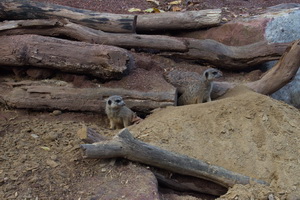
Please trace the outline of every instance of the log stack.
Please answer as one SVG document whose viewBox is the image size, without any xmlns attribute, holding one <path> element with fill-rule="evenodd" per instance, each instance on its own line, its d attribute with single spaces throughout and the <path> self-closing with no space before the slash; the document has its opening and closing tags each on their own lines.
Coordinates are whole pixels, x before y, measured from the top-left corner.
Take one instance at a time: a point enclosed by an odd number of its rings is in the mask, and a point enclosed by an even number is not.
<svg viewBox="0 0 300 200">
<path fill-rule="evenodd" d="M 86 98 L 91 98 L 91 102 L 96 101 L 94 96 L 85 94 L 97 94 L 100 100 L 102 92 L 109 90 L 100 83 L 119 80 L 129 76 L 139 67 L 135 62 L 140 51 L 161 56 L 189 61 L 204 63 L 223 70 L 238 71 L 250 71 L 255 66 L 270 60 L 276 60 L 284 55 L 274 69 L 264 75 L 261 79 L 254 82 L 245 83 L 245 85 L 262 94 L 269 94 L 279 89 L 293 78 L 299 66 L 299 57 L 295 56 L 299 50 L 299 41 L 295 42 L 293 46 L 286 51 L 291 44 L 269 44 L 264 41 L 244 46 L 228 46 L 213 40 L 200 40 L 188 38 L 180 38 L 163 35 L 164 31 L 200 29 L 221 25 L 221 9 L 190 11 L 179 13 L 166 13 L 143 15 L 122 15 L 96 12 L 52 4 L 42 3 L 26 0 L 5 0 L 0 2 L 0 32 L 0 68 L 12 70 L 19 75 L 23 68 L 29 73 L 39 68 L 47 72 L 49 78 L 57 71 L 67 73 L 87 76 L 91 79 L 96 78 L 99 84 L 93 86 L 102 88 L 97 90 L 88 89 L 76 90 L 69 88 L 64 89 L 68 98 L 74 98 L 73 102 L 83 102 L 73 94 L 77 93 Z M 11 92 L 1 95 L 12 107 L 24 108 L 51 109 L 62 109 L 76 111 L 84 111 L 103 110 L 103 105 L 95 107 L 94 103 L 84 106 L 66 101 L 61 104 L 57 103 L 67 97 L 56 97 L 62 93 L 60 88 L 41 85 L 42 89 L 35 86 L 12 86 L 9 82 Z M 148 111 L 163 106 L 176 105 L 177 97 L 176 88 L 171 86 L 165 87 L 168 83 L 163 81 L 159 84 L 153 84 L 156 88 L 151 87 L 141 90 L 140 82 L 132 80 L 136 85 L 130 88 L 120 86 L 117 93 L 126 97 L 138 111 Z M 217 82 L 213 90 L 214 98 L 221 96 L 236 83 L 229 82 Z M 43 96 L 41 91 L 53 91 L 50 98 Z M 151 56 L 145 62 L 149 66 L 153 63 Z M 41 94 L 37 98 L 45 101 L 34 101 L 33 95 Z M 112 93 L 103 93 L 103 97 L 117 92 L 115 89 L 111 89 Z M 150 80 L 160 75 L 156 73 Z M 165 86 L 159 89 L 159 85 Z M 15 98 L 21 98 L 18 102 Z M 134 55 L 131 51 L 135 51 Z"/>
</svg>

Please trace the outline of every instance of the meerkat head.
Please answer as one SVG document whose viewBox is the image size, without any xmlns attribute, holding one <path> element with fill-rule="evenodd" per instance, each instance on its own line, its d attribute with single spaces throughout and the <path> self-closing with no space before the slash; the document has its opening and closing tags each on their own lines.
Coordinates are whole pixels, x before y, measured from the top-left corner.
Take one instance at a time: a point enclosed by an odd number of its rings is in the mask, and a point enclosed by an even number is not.
<svg viewBox="0 0 300 200">
<path fill-rule="evenodd" d="M 111 108 L 118 108 L 124 106 L 125 106 L 125 102 L 123 100 L 121 96 L 113 95 L 115 96 L 110 96 L 106 101 L 106 105 Z"/>
<path fill-rule="evenodd" d="M 206 80 L 215 80 L 213 79 L 221 77 L 223 76 L 222 72 L 218 70 L 213 68 L 208 68 L 210 69 L 205 70 L 203 74 L 203 76 L 204 76 Z"/>
</svg>

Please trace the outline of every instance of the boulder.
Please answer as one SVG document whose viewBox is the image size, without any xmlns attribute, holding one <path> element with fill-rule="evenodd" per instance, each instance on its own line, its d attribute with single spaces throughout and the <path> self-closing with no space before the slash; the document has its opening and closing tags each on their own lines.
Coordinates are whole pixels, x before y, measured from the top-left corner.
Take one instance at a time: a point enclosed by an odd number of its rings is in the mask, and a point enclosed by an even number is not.
<svg viewBox="0 0 300 200">
<path fill-rule="evenodd" d="M 279 4 L 281 5 L 274 6 L 267 9 L 265 13 L 260 15 L 242 18 L 238 18 L 223 25 L 218 27 L 211 28 L 205 31 L 201 30 L 187 33 L 182 33 L 178 36 L 193 38 L 198 39 L 212 39 L 227 45 L 234 46 L 241 46 L 250 44 L 265 40 L 271 43 L 282 43 L 291 42 L 295 40 L 300 38 L 300 33 L 299 31 L 300 23 L 299 19 L 300 15 L 300 4 Z"/>
</svg>

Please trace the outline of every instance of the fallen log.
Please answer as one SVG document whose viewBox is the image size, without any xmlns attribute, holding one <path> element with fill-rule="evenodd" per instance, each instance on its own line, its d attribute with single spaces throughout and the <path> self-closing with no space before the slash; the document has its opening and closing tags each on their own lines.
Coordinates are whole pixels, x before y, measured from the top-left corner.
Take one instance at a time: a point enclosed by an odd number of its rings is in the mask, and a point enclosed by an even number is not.
<svg viewBox="0 0 300 200">
<path fill-rule="evenodd" d="M 208 9 L 206 10 L 195 11 L 177 12 L 171 12 L 159 13 L 153 14 L 139 15 L 137 19 L 137 32 L 147 32 L 158 31 L 173 30 L 196 29 L 205 28 L 219 25 L 221 21 L 221 17 L 222 9 Z"/>
<path fill-rule="evenodd" d="M 269 70 L 262 78 L 256 81 L 245 84 L 250 88 L 252 89 L 256 92 L 264 94 L 269 95 L 275 92 L 284 86 L 291 81 L 296 74 L 300 66 L 300 40 L 297 40 L 289 47 L 274 67 Z"/>
<path fill-rule="evenodd" d="M 105 13 L 101 13 L 92 11 L 53 4 L 37 2 L 25 0 L 2 0 L 0 3 L 0 20 L 15 20 L 38 19 L 62 18 L 66 18 L 73 22 L 96 29 L 102 30 L 108 32 L 131 33 L 135 32 L 136 20 L 136 15 L 130 15 Z"/>
<path fill-rule="evenodd" d="M 267 61 L 279 59 L 289 44 L 269 44 L 266 42 L 260 42 L 249 45 L 236 47 L 228 46 L 212 40 L 198 40 L 186 38 L 180 38 L 158 35 L 115 34 L 102 32 L 64 20 L 21 20 L 19 21 L 9 21 L 0 23 L 0 35 L 36 34 L 50 36 L 63 36 L 77 40 L 92 43 L 117 46 L 127 48 L 150 49 L 154 49 L 167 52 L 161 53 L 161 55 L 174 57 L 175 56 L 186 59 L 196 60 L 212 64 L 222 69 L 237 70 L 243 70 Z"/>
<path fill-rule="evenodd" d="M 176 89 L 172 89 L 159 92 L 151 91 L 145 92 L 121 88 L 110 88 L 101 86 L 97 88 L 75 88 L 70 84 L 66 84 L 66 82 L 56 81 L 25 81 L 21 82 L 6 82 L 0 85 L 0 96 L 6 103 L 9 107 L 16 108 L 38 110 L 57 110 L 55 109 L 70 111 L 95 112 L 104 113 L 105 105 L 105 99 L 112 95 L 120 95 L 125 99 L 126 105 L 135 111 L 145 113 L 156 108 L 175 105 L 176 97 Z"/>
<path fill-rule="evenodd" d="M 133 60 L 131 55 L 127 50 L 116 47 L 103 45 L 85 43 L 35 35 L 17 35 L 13 36 L 0 36 L 0 66 L 21 67 L 31 66 L 44 68 L 57 69 L 63 72 L 67 72 L 85 74 L 106 80 L 109 79 L 114 79 L 121 78 L 125 73 L 126 75 L 133 65 Z"/>
<path fill-rule="evenodd" d="M 161 55 L 168 56 L 176 57 L 193 60 L 196 60 L 203 63 L 209 63 L 214 65 L 221 69 L 236 70 L 243 70 L 259 64 L 265 63 L 265 62 L 279 59 L 285 50 L 291 43 L 269 44 L 265 41 L 243 46 L 228 46 L 213 40 L 205 39 L 207 40 L 186 39 L 188 42 L 188 47 L 189 51 L 182 53 L 172 52 L 166 53 L 168 52 L 161 53 Z"/>
<path fill-rule="evenodd" d="M 176 191 L 189 192 L 195 192 L 213 195 L 216 196 L 220 196 L 225 194 L 228 190 L 228 189 L 217 184 L 206 180 L 190 176 L 180 175 L 182 174 L 176 174 L 172 173 L 170 177 L 170 173 L 166 173 L 160 172 L 163 170 L 155 170 L 151 169 L 160 184 L 168 188 L 170 188 Z"/>
<path fill-rule="evenodd" d="M 0 35 L 33 34 L 52 36 L 63 36 L 85 42 L 117 46 L 127 48 L 150 49 L 154 49 L 168 52 L 161 53 L 161 55 L 201 61 L 212 64 L 222 69 L 237 70 L 243 70 L 267 61 L 279 59 L 289 44 L 269 44 L 266 42 L 260 42 L 249 45 L 236 47 L 228 46 L 212 40 L 198 40 L 186 38 L 179 38 L 157 35 L 114 34 L 110 34 L 95 30 L 63 20 L 53 20 L 49 21 L 45 20 L 36 20 L 26 21 L 9 21 L 0 23 Z"/>
<path fill-rule="evenodd" d="M 83 125 L 82 128 L 77 131 L 77 136 L 85 143 L 94 143 L 104 141 L 109 139 L 104 136 L 100 134 L 94 130 L 90 128 L 86 127 L 88 126 Z"/>
<path fill-rule="evenodd" d="M 159 183 L 164 185 L 169 188 L 179 191 L 188 192 L 192 192 L 190 191 L 201 193 L 213 195 L 220 196 L 226 193 L 227 189 L 215 183 L 205 180 L 194 177 L 181 175 L 182 174 L 176 174 L 172 173 L 172 176 L 169 175 L 170 173 L 164 170 L 152 167 L 150 169 L 156 177 Z M 85 143 L 95 143 L 99 142 L 108 141 L 109 139 L 92 129 L 87 127 L 88 126 L 83 125 L 83 127 L 77 131 L 77 136 Z"/>
<path fill-rule="evenodd" d="M 297 40 L 287 48 L 285 52 L 275 66 L 265 73 L 259 80 L 251 82 L 238 84 L 240 83 L 220 82 L 215 82 L 212 93 L 212 99 L 217 98 L 223 95 L 230 89 L 238 85 L 243 85 L 258 93 L 269 95 L 275 92 L 280 89 L 292 80 L 296 74 L 300 66 L 300 40 Z"/>
<path fill-rule="evenodd" d="M 62 20 L 52 19 L 50 20 L 27 20 L 7 21 L 0 23 L 0 35 L 12 35 L 35 34 L 47 36 L 54 36 L 59 37 L 63 36 L 77 40 L 92 43 L 105 45 L 109 45 L 127 48 L 139 48 L 154 49 L 164 51 L 177 51 L 182 52 L 189 51 L 184 41 L 180 39 L 173 37 L 158 35 L 148 35 L 126 34 L 107 33 L 102 31 L 93 29 L 77 24 L 71 22 L 67 20 Z"/>
<path fill-rule="evenodd" d="M 227 188 L 237 184 L 248 184 L 252 181 L 262 184 L 267 184 L 266 182 L 236 173 L 217 166 L 211 165 L 202 161 L 194 159 L 184 155 L 182 155 L 167 151 L 140 141 L 134 138 L 127 129 L 123 129 L 120 133 L 111 140 L 90 144 L 82 144 L 81 147 L 83 150 L 86 158 L 107 158 L 122 157 L 134 161 L 140 162 L 149 165 L 168 170 L 177 173 L 196 177 L 211 181 Z"/>
</svg>

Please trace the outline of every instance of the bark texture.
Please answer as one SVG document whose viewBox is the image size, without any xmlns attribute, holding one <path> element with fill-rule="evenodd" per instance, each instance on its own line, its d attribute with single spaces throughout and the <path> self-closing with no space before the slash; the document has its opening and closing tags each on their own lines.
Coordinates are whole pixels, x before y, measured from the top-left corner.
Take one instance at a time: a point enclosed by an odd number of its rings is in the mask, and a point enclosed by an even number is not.
<svg viewBox="0 0 300 200">
<path fill-rule="evenodd" d="M 270 95 L 284 86 L 292 80 L 296 74 L 300 66 L 300 40 L 297 40 L 289 47 L 275 66 L 271 69 L 260 79 L 254 82 L 251 82 L 246 85 L 256 92 L 263 94 Z"/>
<path fill-rule="evenodd" d="M 146 112 L 150 112 L 150 110 L 160 107 L 175 105 L 176 97 L 176 90 L 172 89 L 168 91 L 154 92 L 149 91 L 147 92 L 143 92 L 118 88 L 108 88 L 104 87 L 94 88 L 75 88 L 72 86 L 60 81 L 49 82 L 41 81 L 23 81 L 25 82 L 11 83 L 6 83 L 5 86 L 0 86 L 0 96 L 6 103 L 9 107 L 17 108 L 39 110 L 57 110 L 55 109 L 70 111 L 78 111 L 83 112 L 83 111 L 104 113 L 105 105 L 105 99 L 112 95 L 120 95 L 125 99 L 127 106 L 131 108 L 135 111 Z"/>
<path fill-rule="evenodd" d="M 11 21 L 0 23 L 0 35 L 32 34 L 36 34 L 48 36 L 63 36 L 84 42 L 93 43 L 116 46 L 131 49 L 129 48 L 144 49 L 152 49 L 164 51 L 161 55 L 173 57 L 178 57 L 183 59 L 196 60 L 205 63 L 209 63 L 221 69 L 238 70 L 248 69 L 256 65 L 261 64 L 267 61 L 279 59 L 286 49 L 290 44 L 269 44 L 265 41 L 243 46 L 228 46 L 213 40 L 200 40 L 185 38 L 179 38 L 160 35 L 149 35 L 127 34 L 107 33 L 99 31 L 64 20 L 52 20 L 48 21 L 44 20 L 36 20 L 26 21 L 22 20 L 20 21 Z"/>
<path fill-rule="evenodd" d="M 206 10 L 195 11 L 177 12 L 171 12 L 151 14 L 143 15 L 139 15 L 137 21 L 137 32 L 145 32 L 158 31 L 173 30 L 196 29 L 205 28 L 215 26 L 220 24 L 221 20 L 221 13 L 222 13 L 221 9 L 210 9 Z"/>
<path fill-rule="evenodd" d="M 264 63 L 268 61 L 275 60 L 279 59 L 286 49 L 290 44 L 285 43 L 277 44 L 269 44 L 264 41 L 248 45 L 242 46 L 228 46 L 213 40 L 206 39 L 206 40 L 187 39 L 188 43 L 188 47 L 189 51 L 182 53 L 164 53 L 161 55 L 171 56 L 175 56 L 181 58 L 200 61 L 200 62 L 213 64 L 214 65 L 221 69 L 236 70 L 241 70 L 249 68 L 256 65 Z"/>
<path fill-rule="evenodd" d="M 262 184 L 267 184 L 266 182 L 259 180 L 230 171 L 218 166 L 211 165 L 200 160 L 197 160 L 184 155 L 182 155 L 167 151 L 140 141 L 134 138 L 127 129 L 122 129 L 118 135 L 111 140 L 92 144 L 82 144 L 81 146 L 87 158 L 107 158 L 122 157 L 133 161 L 137 161 L 146 164 L 164 169 L 177 173 L 196 177 L 205 179 L 226 187 L 231 187 L 235 184 L 248 184 L 252 181 Z"/>
<path fill-rule="evenodd" d="M 70 38 L 80 41 L 105 45 L 109 45 L 127 48 L 139 48 L 154 49 L 164 51 L 175 51 L 182 52 L 189 51 L 187 47 L 184 40 L 173 37 L 166 36 L 160 35 L 148 35 L 128 34 L 124 33 L 120 34 L 116 33 L 107 33 L 102 31 L 89 28 L 88 27 L 73 23 L 67 20 L 59 20 L 55 19 L 49 20 L 42 20 L 39 19 L 35 20 L 26 20 L 8 21 L 0 23 L 0 35 L 11 35 L 34 34 L 58 37 L 64 36 Z"/>
<path fill-rule="evenodd" d="M 105 79 L 120 78 L 129 71 L 133 64 L 132 58 L 128 51 L 117 47 L 85 43 L 35 35 L 17 35 L 13 36 L 4 36 L 0 37 L 0 65 L 4 66 L 19 67 L 31 66 L 45 68 L 56 69 L 65 72 L 78 73 L 90 75 L 98 78 Z"/>
<path fill-rule="evenodd" d="M 159 182 L 164 185 L 175 190 L 179 191 L 192 192 L 190 191 L 196 192 L 214 195 L 217 196 L 221 196 L 227 192 L 226 188 L 212 182 L 194 177 L 171 173 L 173 174 L 170 177 L 170 173 L 164 170 L 156 168 L 149 168 L 155 175 Z M 83 125 L 83 127 L 77 131 L 77 135 L 83 142 L 91 144 L 91 143 L 95 143 L 99 142 L 108 141 L 109 139 L 94 130 Z"/>
<path fill-rule="evenodd" d="M 62 18 L 66 18 L 76 23 L 93 28 L 109 32 L 117 32 L 126 33 L 130 32 L 131 33 L 135 32 L 136 20 L 136 15 L 125 15 L 106 13 L 101 13 L 88 10 L 80 9 L 64 6 L 53 4 L 37 2 L 26 0 L 2 0 L 0 3 L 0 20 L 11 20 L 34 19 L 39 19 Z"/>
</svg>

